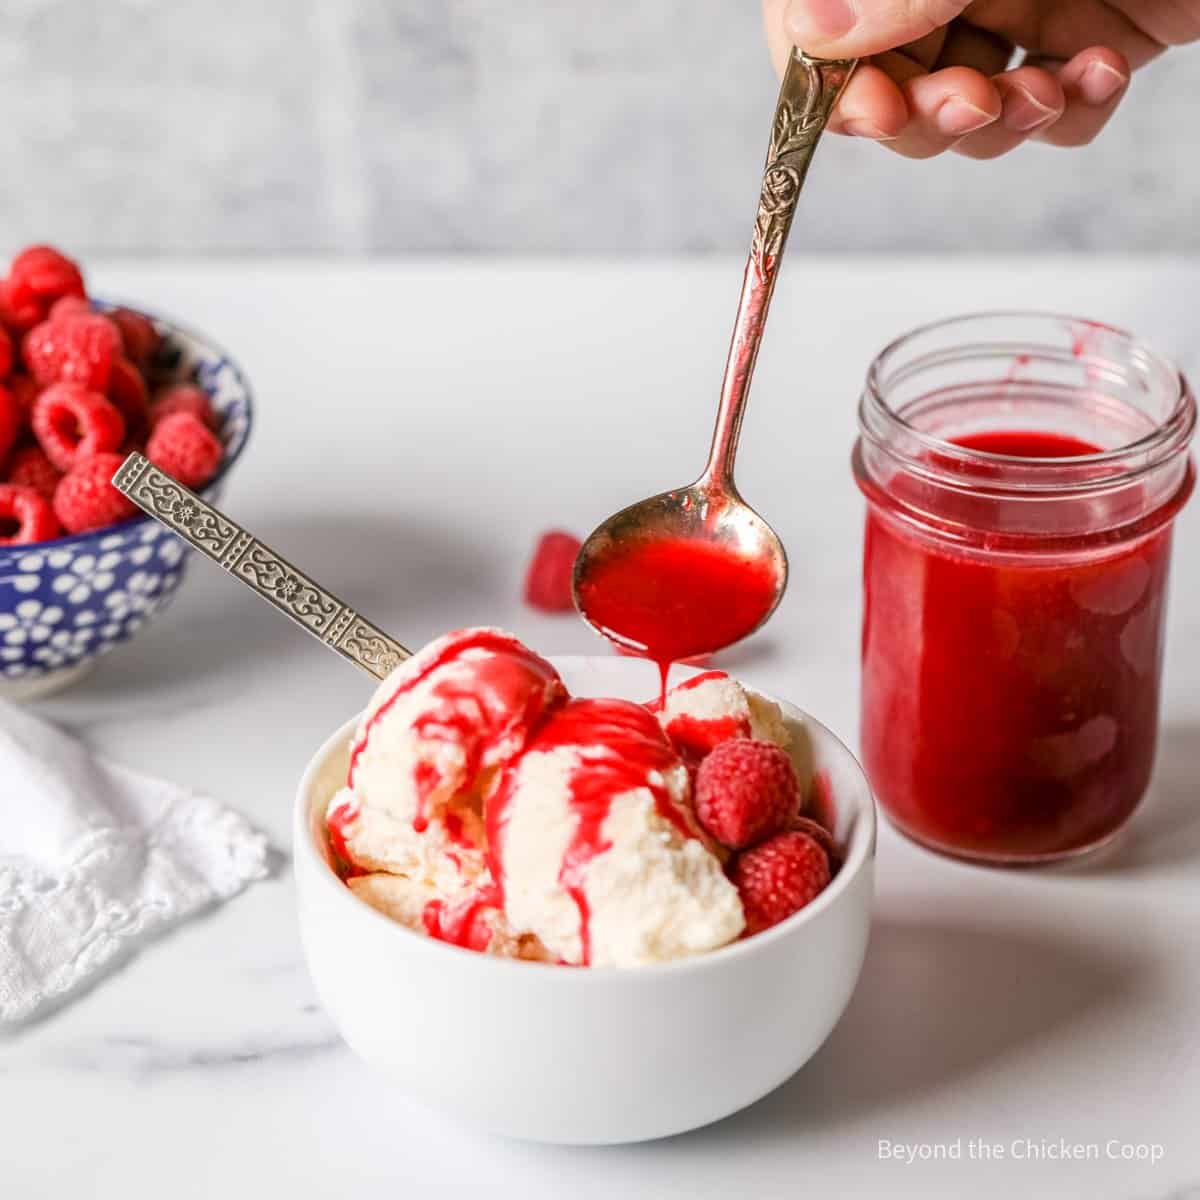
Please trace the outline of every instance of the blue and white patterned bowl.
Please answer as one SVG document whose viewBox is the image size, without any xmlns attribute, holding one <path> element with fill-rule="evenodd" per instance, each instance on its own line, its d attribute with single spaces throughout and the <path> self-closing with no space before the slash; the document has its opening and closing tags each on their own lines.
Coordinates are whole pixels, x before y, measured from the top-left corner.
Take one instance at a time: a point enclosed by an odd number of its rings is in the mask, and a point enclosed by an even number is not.
<svg viewBox="0 0 1200 1200">
<path fill-rule="evenodd" d="M 181 582 L 188 552 L 181 541 L 150 518 L 139 516 L 109 528 L 34 545 L 0 547 L 0 696 L 22 700 L 61 689 L 80 678 L 98 657 L 130 638 L 171 599 Z M 252 392 L 242 370 L 221 348 L 176 324 L 148 313 L 163 339 L 151 373 L 155 387 L 174 382 L 196 383 L 209 395 L 221 419 L 220 433 L 226 452 L 220 471 L 201 493 L 216 502 L 229 472 L 245 445 L 251 428 Z"/>
</svg>

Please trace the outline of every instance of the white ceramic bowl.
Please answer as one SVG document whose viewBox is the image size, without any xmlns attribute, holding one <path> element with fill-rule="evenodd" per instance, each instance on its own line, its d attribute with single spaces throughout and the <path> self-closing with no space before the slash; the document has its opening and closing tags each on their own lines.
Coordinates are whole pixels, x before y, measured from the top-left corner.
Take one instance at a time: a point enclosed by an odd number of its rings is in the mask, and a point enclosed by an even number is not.
<svg viewBox="0 0 1200 1200">
<path fill-rule="evenodd" d="M 365 1061 L 388 1072 L 408 1095 L 502 1134 L 552 1143 L 619 1143 L 656 1138 L 703 1126 L 749 1105 L 785 1081 L 816 1052 L 841 1017 L 856 983 L 867 943 L 872 898 L 876 824 L 873 800 L 863 772 L 847 749 L 819 723 L 785 703 L 802 781 L 824 772 L 836 808 L 836 833 L 846 860 L 827 890 L 802 912 L 762 934 L 689 960 L 638 968 L 570 968 L 498 959 L 439 943 L 402 927 L 355 898 L 332 871 L 321 819 L 328 799 L 345 778 L 353 721 L 348 722 L 321 747 L 303 775 L 295 811 L 294 850 L 301 932 L 310 970 L 322 1001 L 346 1041 Z M 657 689 L 656 669 L 633 658 L 554 658 L 572 693 L 645 699 Z"/>
</svg>

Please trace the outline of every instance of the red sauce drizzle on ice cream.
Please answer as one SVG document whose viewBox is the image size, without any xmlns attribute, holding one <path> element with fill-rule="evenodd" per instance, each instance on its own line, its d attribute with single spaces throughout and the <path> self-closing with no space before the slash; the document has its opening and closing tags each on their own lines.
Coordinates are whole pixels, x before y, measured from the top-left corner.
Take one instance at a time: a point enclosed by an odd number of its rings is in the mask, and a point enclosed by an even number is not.
<svg viewBox="0 0 1200 1200">
<path fill-rule="evenodd" d="M 326 816 L 326 827 L 329 844 L 343 869 L 343 878 L 346 869 L 353 868 L 353 862 L 346 843 L 347 828 L 358 817 L 359 807 L 356 801 L 349 801 L 340 804 L 330 810 Z"/>
<path fill-rule="evenodd" d="M 435 674 L 475 652 L 467 680 L 448 679 L 434 687 L 434 704 L 414 719 L 413 727 L 424 744 L 442 742 L 460 749 L 464 755 L 463 778 L 473 784 L 490 751 L 510 739 L 518 753 L 530 731 L 565 691 L 553 666 L 512 637 L 494 630 L 470 630 L 448 635 L 429 652 L 412 659 L 389 697 L 364 721 L 351 753 L 347 783 L 353 788 L 356 766 L 373 732 L 385 715 L 404 697 Z M 428 800 L 443 783 L 442 771 L 425 757 L 413 769 L 417 803 L 413 826 L 418 833 L 428 828 Z"/>
<path fill-rule="evenodd" d="M 444 821 L 444 825 L 448 839 L 452 844 L 471 849 L 475 848 L 475 844 L 465 831 L 462 818 L 458 812 L 447 812 Z"/>
<path fill-rule="evenodd" d="M 713 718 L 698 718 L 685 714 L 681 714 L 668 721 L 668 733 L 676 746 L 697 762 L 722 743 L 736 737 L 748 737 L 750 733 L 749 721 L 743 718 L 728 716 Z"/>
<path fill-rule="evenodd" d="M 695 765 L 720 743 L 735 737 L 750 737 L 752 729 L 748 716 L 723 715 L 712 717 L 699 717 L 686 713 L 676 713 L 665 722 L 666 733 L 678 751 Z M 684 694 L 709 683 L 721 683 L 729 678 L 725 672 L 715 670 L 701 673 L 682 682 L 672 689 L 671 695 Z M 666 696 L 661 696 L 645 705 L 649 710 L 661 716 L 666 708 Z"/>
<path fill-rule="evenodd" d="M 591 962 L 590 911 L 585 892 L 586 870 L 593 859 L 612 847 L 602 832 L 615 798 L 641 787 L 650 790 L 657 813 L 687 837 L 698 836 L 684 812 L 674 804 L 662 775 L 681 761 L 653 715 L 643 705 L 617 699 L 572 699 L 550 717 L 526 747 L 525 756 L 568 748 L 577 751 L 578 760 L 568 778 L 569 803 L 576 817 L 575 829 L 562 858 L 558 879 L 579 910 L 582 965 Z M 487 806 L 488 861 L 499 892 L 498 906 L 503 906 L 503 837 L 520 777 L 519 767 L 509 771 Z"/>
<path fill-rule="evenodd" d="M 422 913 L 422 921 L 425 931 L 431 938 L 476 951 L 484 951 L 489 947 L 494 931 L 487 919 L 487 914 L 498 910 L 500 902 L 500 890 L 493 884 L 486 884 L 455 903 L 436 898 L 426 904 Z"/>
</svg>

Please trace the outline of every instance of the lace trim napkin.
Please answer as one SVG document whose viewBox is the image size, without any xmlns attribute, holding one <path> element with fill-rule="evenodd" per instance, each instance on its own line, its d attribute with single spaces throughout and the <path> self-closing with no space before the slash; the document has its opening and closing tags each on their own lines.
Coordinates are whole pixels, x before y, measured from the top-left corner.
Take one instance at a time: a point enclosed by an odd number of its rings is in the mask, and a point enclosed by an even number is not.
<svg viewBox="0 0 1200 1200">
<path fill-rule="evenodd" d="M 147 777 L 97 757 L 77 740 L 13 705 L 0 703 L 0 1031 L 42 1013 L 173 924 L 267 876 L 268 842 L 244 818 L 214 801 L 164 780 Z"/>
</svg>

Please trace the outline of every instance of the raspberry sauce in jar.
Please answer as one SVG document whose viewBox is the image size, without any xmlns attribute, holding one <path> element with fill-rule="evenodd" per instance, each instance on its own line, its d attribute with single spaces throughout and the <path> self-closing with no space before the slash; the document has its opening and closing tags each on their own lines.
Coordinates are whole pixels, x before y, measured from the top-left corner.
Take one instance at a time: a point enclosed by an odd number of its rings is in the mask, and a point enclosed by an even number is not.
<svg viewBox="0 0 1200 1200">
<path fill-rule="evenodd" d="M 1154 762 L 1172 519 L 1192 491 L 1194 474 L 1187 450 L 1196 420 L 1196 404 L 1184 379 L 1169 363 L 1121 331 L 1048 314 L 997 314 L 961 318 L 917 331 L 889 346 L 871 367 L 860 408 L 860 434 L 852 464 L 868 503 L 864 565 L 861 737 L 865 765 L 881 805 L 899 830 L 934 850 L 994 863 L 1033 863 L 1077 855 L 1106 841 L 1128 820 L 1146 789 Z"/>
</svg>

